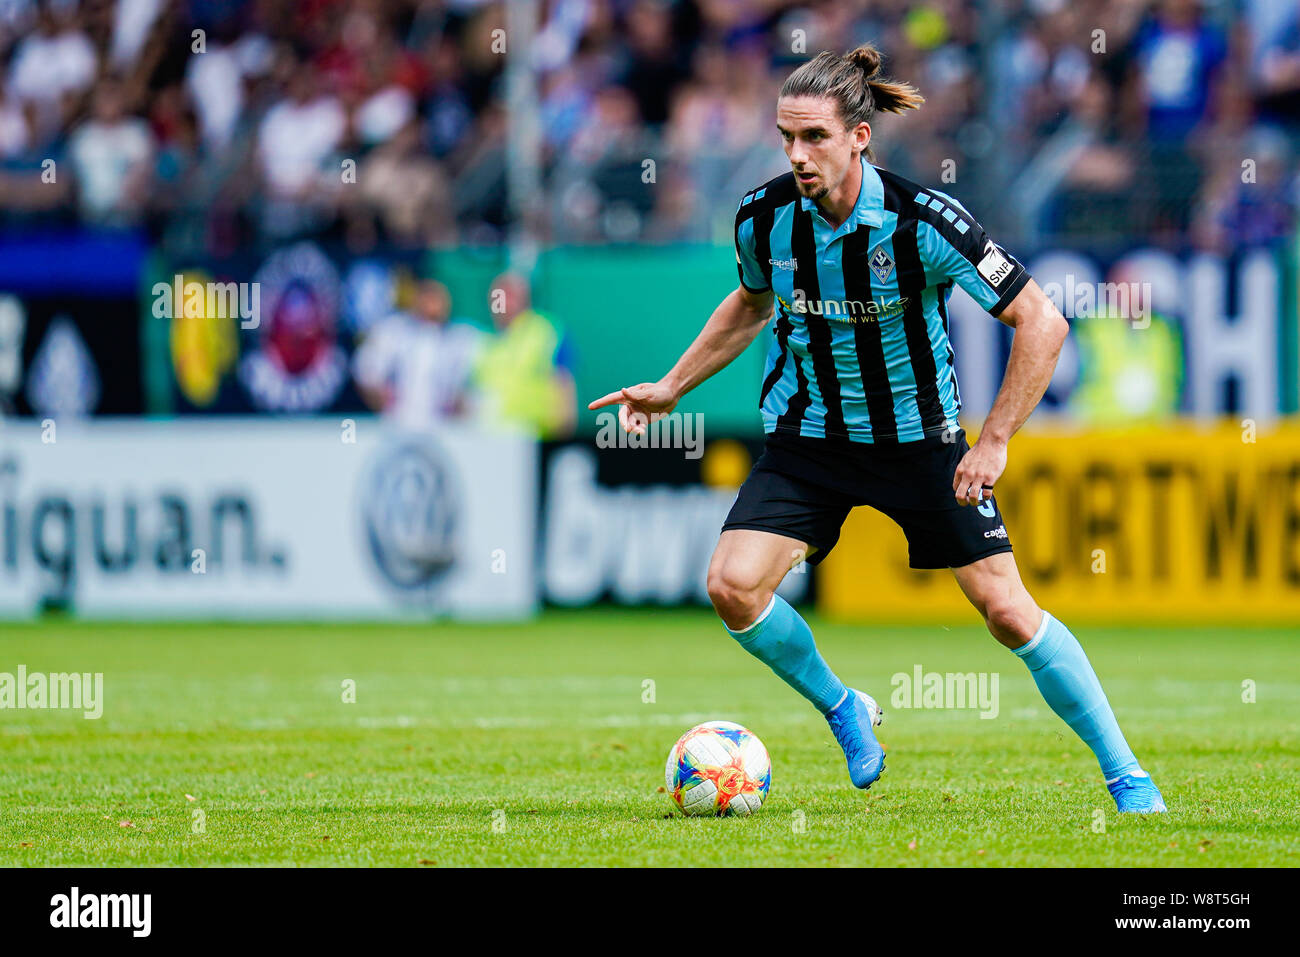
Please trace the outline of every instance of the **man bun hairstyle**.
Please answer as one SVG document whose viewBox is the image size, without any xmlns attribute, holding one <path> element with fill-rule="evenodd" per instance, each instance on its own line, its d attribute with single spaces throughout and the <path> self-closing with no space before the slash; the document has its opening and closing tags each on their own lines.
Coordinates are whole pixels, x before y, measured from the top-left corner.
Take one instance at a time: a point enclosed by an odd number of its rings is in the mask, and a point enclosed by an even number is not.
<svg viewBox="0 0 1300 957">
<path fill-rule="evenodd" d="M 829 97 L 835 100 L 845 126 L 850 129 L 863 122 L 870 122 L 877 111 L 896 113 L 919 108 L 925 99 L 912 85 L 885 76 L 881 74 L 882 54 L 872 45 L 864 44 L 842 56 L 825 50 L 794 71 L 785 81 L 780 92 L 780 97 Z M 872 159 L 872 151 L 868 145 L 867 156 Z"/>
</svg>

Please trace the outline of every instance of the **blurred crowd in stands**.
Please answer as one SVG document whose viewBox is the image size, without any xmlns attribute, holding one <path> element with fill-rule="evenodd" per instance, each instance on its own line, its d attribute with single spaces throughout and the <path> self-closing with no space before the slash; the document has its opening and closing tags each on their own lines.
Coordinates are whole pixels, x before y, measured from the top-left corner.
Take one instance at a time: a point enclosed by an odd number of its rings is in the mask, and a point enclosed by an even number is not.
<svg viewBox="0 0 1300 957">
<path fill-rule="evenodd" d="M 519 126 L 509 110 L 506 59 L 523 57 L 533 78 L 543 165 L 529 226 L 543 242 L 729 241 L 736 202 L 745 190 L 787 168 L 772 119 L 782 76 L 821 48 L 842 51 L 869 39 L 887 53 L 886 72 L 914 83 L 928 99 L 919 114 L 881 118 L 874 128 L 877 163 L 954 194 L 1005 241 L 1151 242 L 1223 250 L 1280 240 L 1295 228 L 1300 147 L 1300 2 L 1271 0 L 541 0 L 536 34 L 527 43 L 510 35 L 505 2 L 452 0 L 0 0 L 0 218 L 8 230 L 63 224 L 145 229 L 173 247 L 220 253 L 309 235 L 337 239 L 354 248 L 504 241 L 514 220 L 506 183 Z"/>
</svg>

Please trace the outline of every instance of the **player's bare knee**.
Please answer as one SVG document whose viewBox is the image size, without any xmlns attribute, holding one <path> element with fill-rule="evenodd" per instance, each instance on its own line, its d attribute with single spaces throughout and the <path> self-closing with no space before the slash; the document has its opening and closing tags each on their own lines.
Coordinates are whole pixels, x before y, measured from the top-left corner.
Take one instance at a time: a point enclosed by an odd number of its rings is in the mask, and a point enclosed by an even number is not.
<svg viewBox="0 0 1300 957">
<path fill-rule="evenodd" d="M 983 611 L 989 631 L 1001 644 L 1011 648 L 1019 647 L 1029 641 L 1038 626 L 1025 602 L 1018 601 L 1009 596 L 999 596 L 986 601 Z M 1027 604 L 1032 607 L 1032 601 Z"/>
<path fill-rule="evenodd" d="M 708 594 L 715 610 L 730 629 L 737 630 L 748 626 L 752 620 L 748 613 L 752 602 L 750 590 L 730 580 L 724 575 L 710 575 L 708 583 Z"/>
<path fill-rule="evenodd" d="M 770 599 L 770 593 L 764 594 L 764 589 L 758 584 L 741 580 L 733 575 L 728 575 L 725 567 L 710 570 L 707 585 L 708 594 L 717 614 L 731 630 L 741 630 L 752 624 Z"/>
</svg>

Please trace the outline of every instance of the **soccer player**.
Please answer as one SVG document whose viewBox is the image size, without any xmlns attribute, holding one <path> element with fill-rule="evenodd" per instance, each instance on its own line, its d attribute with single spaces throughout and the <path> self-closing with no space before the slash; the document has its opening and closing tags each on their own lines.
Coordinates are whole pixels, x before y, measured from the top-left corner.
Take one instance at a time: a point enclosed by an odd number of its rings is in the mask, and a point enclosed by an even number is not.
<svg viewBox="0 0 1300 957">
<path fill-rule="evenodd" d="M 990 239 L 957 199 L 872 166 L 870 122 L 877 110 L 900 113 L 924 102 L 914 87 L 881 76 L 879 51 L 864 45 L 843 56 L 824 51 L 792 73 L 781 88 L 775 117 L 792 170 L 744 195 L 737 212 L 735 238 L 740 285 L 718 306 L 693 344 L 661 380 L 626 387 L 590 403 L 591 410 L 618 403 L 622 428 L 639 432 L 742 352 L 776 314 L 759 401 L 767 440 L 724 525 L 707 577 L 711 601 L 732 636 L 823 713 L 845 754 L 852 784 L 865 790 L 881 775 L 885 756 L 873 733 L 881 711 L 870 696 L 845 686 L 819 654 L 807 622 L 774 591 L 787 572 L 802 559 L 817 564 L 833 547 L 851 506 L 868 504 L 895 520 L 907 537 L 912 568 L 949 568 L 994 637 L 1023 660 L 1047 703 L 1093 751 L 1120 812 L 1164 812 L 1163 798 L 1128 746 L 1085 651 L 1066 625 L 1038 607 L 1022 583 L 993 490 L 1006 465 L 1008 442 L 1033 411 L 1050 380 L 1069 325 L 1019 262 Z M 955 282 L 1016 333 L 1002 386 L 973 448 L 958 425 L 960 402 L 948 332 L 947 301 Z"/>
</svg>

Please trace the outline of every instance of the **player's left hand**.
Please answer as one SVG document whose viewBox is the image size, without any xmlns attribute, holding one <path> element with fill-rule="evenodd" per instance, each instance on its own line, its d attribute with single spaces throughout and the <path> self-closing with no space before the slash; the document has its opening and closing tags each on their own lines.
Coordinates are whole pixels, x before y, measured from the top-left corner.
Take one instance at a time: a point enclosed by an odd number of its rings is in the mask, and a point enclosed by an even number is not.
<svg viewBox="0 0 1300 957">
<path fill-rule="evenodd" d="M 625 432 L 644 435 L 648 424 L 659 421 L 674 410 L 679 397 L 662 381 L 653 383 L 642 383 L 613 392 L 589 403 L 588 410 L 595 410 L 615 403 L 619 403 L 619 423 Z"/>
<path fill-rule="evenodd" d="M 1005 443 L 982 436 L 962 458 L 954 474 L 953 487 L 955 497 L 960 505 L 978 505 L 984 500 L 992 497 L 993 487 L 1004 471 L 1007 459 L 1007 447 Z"/>
</svg>

